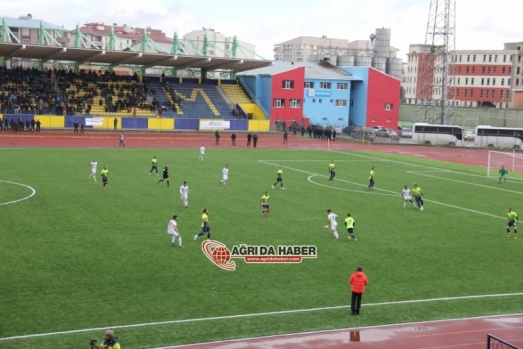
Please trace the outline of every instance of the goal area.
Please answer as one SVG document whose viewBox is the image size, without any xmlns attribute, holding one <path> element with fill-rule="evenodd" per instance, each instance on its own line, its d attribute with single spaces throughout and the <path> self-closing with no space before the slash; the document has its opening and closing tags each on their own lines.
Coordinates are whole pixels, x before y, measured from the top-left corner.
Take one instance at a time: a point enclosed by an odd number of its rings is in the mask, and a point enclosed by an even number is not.
<svg viewBox="0 0 523 349">
<path fill-rule="evenodd" d="M 503 166 L 508 172 L 507 178 L 514 180 L 523 181 L 523 154 L 519 154 L 514 151 L 510 152 L 492 151 L 492 150 L 488 152 L 487 175 L 488 178 L 499 178 L 499 172 L 502 167 Z"/>
</svg>

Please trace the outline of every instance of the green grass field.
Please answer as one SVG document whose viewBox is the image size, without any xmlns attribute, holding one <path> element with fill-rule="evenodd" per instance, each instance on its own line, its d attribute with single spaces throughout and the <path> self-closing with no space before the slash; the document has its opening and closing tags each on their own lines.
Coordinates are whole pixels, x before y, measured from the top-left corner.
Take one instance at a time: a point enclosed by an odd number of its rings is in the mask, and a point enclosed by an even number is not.
<svg viewBox="0 0 523 349">
<path fill-rule="evenodd" d="M 34 198 L 0 207 L 0 348 L 87 348 L 90 337 L 102 338 L 105 327 L 172 321 L 166 324 L 121 328 L 116 331 L 124 349 L 151 347 L 272 334 L 470 316 L 523 312 L 522 295 L 471 298 L 405 303 L 410 300 L 505 294 L 523 292 L 523 269 L 520 264 L 523 239 L 505 238 L 505 213 L 508 206 L 522 212 L 523 183 L 509 182 L 505 186 L 484 177 L 485 169 L 393 155 L 318 151 L 208 150 L 205 161 L 198 161 L 198 150 L 70 149 L 1 149 L 1 180 L 26 184 L 36 189 Z M 230 247 L 241 243 L 271 245 L 311 244 L 318 246 L 318 258 L 293 265 L 256 265 L 237 261 L 237 271 L 227 272 L 213 265 L 201 252 L 201 241 L 194 241 L 203 207 L 208 208 L 214 238 Z M 358 265 L 363 266 L 370 282 L 363 300 L 364 306 L 359 317 L 350 316 L 347 308 L 323 309 L 294 313 L 255 315 L 236 318 L 187 321 L 195 319 L 348 305 L 349 297 L 348 278 Z M 419 212 L 411 206 L 402 209 L 401 188 L 416 182 L 425 191 L 425 212 Z M 156 183 L 158 177 L 147 175 L 152 154 L 158 156 L 159 164 L 170 163 L 172 187 Z M 88 179 L 90 161 L 93 157 L 110 168 L 109 188 L 103 191 L 101 182 Z M 28 188 L 0 181 L 0 202 L 9 202 L 31 194 Z M 165 228 L 172 214 L 177 214 L 185 248 L 172 248 Z M 327 207 L 339 215 L 341 242 L 334 241 L 331 233 L 325 230 Z M 356 220 L 357 243 L 348 241 L 341 222 L 348 211 Z M 261 219 L 259 200 L 265 189 L 271 191 L 271 217 Z M 184 179 L 190 183 L 189 209 L 183 208 L 178 190 Z M 278 165 L 284 166 L 285 190 L 271 189 Z M 87 331 L 46 336 L 4 340 L 8 337 L 83 329 Z M 376 167 L 376 190 L 366 192 L 370 166 Z M 327 164 L 334 158 L 338 177 L 332 182 L 328 182 Z M 229 185 L 220 187 L 221 170 L 226 163 L 230 166 Z"/>
</svg>

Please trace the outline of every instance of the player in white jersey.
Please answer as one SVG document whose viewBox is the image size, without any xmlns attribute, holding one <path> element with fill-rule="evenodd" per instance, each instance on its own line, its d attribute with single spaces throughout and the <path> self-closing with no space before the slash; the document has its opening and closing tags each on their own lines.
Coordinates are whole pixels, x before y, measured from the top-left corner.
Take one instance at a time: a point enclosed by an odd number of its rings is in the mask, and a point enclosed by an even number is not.
<svg viewBox="0 0 523 349">
<path fill-rule="evenodd" d="M 200 157 L 199 155 L 200 160 L 203 160 L 204 159 L 205 151 L 205 146 L 202 144 L 200 148 Z"/>
<path fill-rule="evenodd" d="M 226 166 L 222 169 L 222 179 L 219 183 L 223 185 L 226 185 L 228 180 L 228 171 L 229 173 L 228 165 L 224 165 Z"/>
<path fill-rule="evenodd" d="M 329 209 L 327 210 L 328 216 L 328 222 L 330 229 L 332 232 L 336 240 L 339 240 L 339 235 L 337 231 L 337 222 L 336 220 L 338 216 Z"/>
<path fill-rule="evenodd" d="M 403 206 L 404 209 L 409 201 L 414 205 L 412 206 L 416 207 L 413 201 L 411 196 L 411 192 L 407 185 L 405 185 L 404 188 L 401 193 L 402 196 L 404 201 Z"/>
<path fill-rule="evenodd" d="M 96 181 L 97 169 L 97 164 L 98 166 L 96 159 L 94 159 L 90 162 L 91 174 L 90 173 L 89 178 L 93 177 L 94 181 Z"/>
<path fill-rule="evenodd" d="M 179 192 L 180 192 L 182 202 L 186 209 L 188 206 L 188 200 L 189 188 L 187 184 L 187 182 L 183 182 L 183 184 L 180 188 Z"/>
<path fill-rule="evenodd" d="M 171 236 L 171 245 L 175 247 L 175 241 L 177 237 L 178 239 L 179 247 L 182 247 L 182 238 L 180 234 L 179 233 L 177 225 L 177 215 L 174 215 L 170 221 L 169 221 L 167 230 L 167 234 Z"/>
</svg>

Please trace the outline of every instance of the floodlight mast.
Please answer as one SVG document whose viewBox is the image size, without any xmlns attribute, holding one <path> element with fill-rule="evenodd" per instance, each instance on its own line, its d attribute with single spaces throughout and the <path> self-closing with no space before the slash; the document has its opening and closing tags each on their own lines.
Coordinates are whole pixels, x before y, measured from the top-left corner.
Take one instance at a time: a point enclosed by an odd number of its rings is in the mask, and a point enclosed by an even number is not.
<svg viewBox="0 0 523 349">
<path fill-rule="evenodd" d="M 456 0 L 431 0 L 425 40 L 422 51 L 418 53 L 418 79 L 416 91 L 416 115 L 417 121 L 442 124 L 452 123 L 455 116 L 455 59 L 455 40 Z"/>
</svg>

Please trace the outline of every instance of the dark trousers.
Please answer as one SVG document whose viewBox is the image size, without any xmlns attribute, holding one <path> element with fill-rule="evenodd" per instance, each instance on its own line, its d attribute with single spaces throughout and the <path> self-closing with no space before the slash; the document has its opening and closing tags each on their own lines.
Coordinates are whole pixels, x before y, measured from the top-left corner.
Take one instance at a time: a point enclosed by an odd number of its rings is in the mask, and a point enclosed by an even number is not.
<svg viewBox="0 0 523 349">
<path fill-rule="evenodd" d="M 361 305 L 362 295 L 364 294 L 360 293 L 352 292 L 351 303 L 351 311 L 353 315 L 359 315 L 359 313 Z"/>
<path fill-rule="evenodd" d="M 371 178 L 369 182 L 369 184 L 368 188 L 370 189 L 374 187 L 374 179 Z"/>
<path fill-rule="evenodd" d="M 333 180 L 336 174 L 334 170 L 330 170 L 330 176 L 329 180 Z"/>
</svg>

